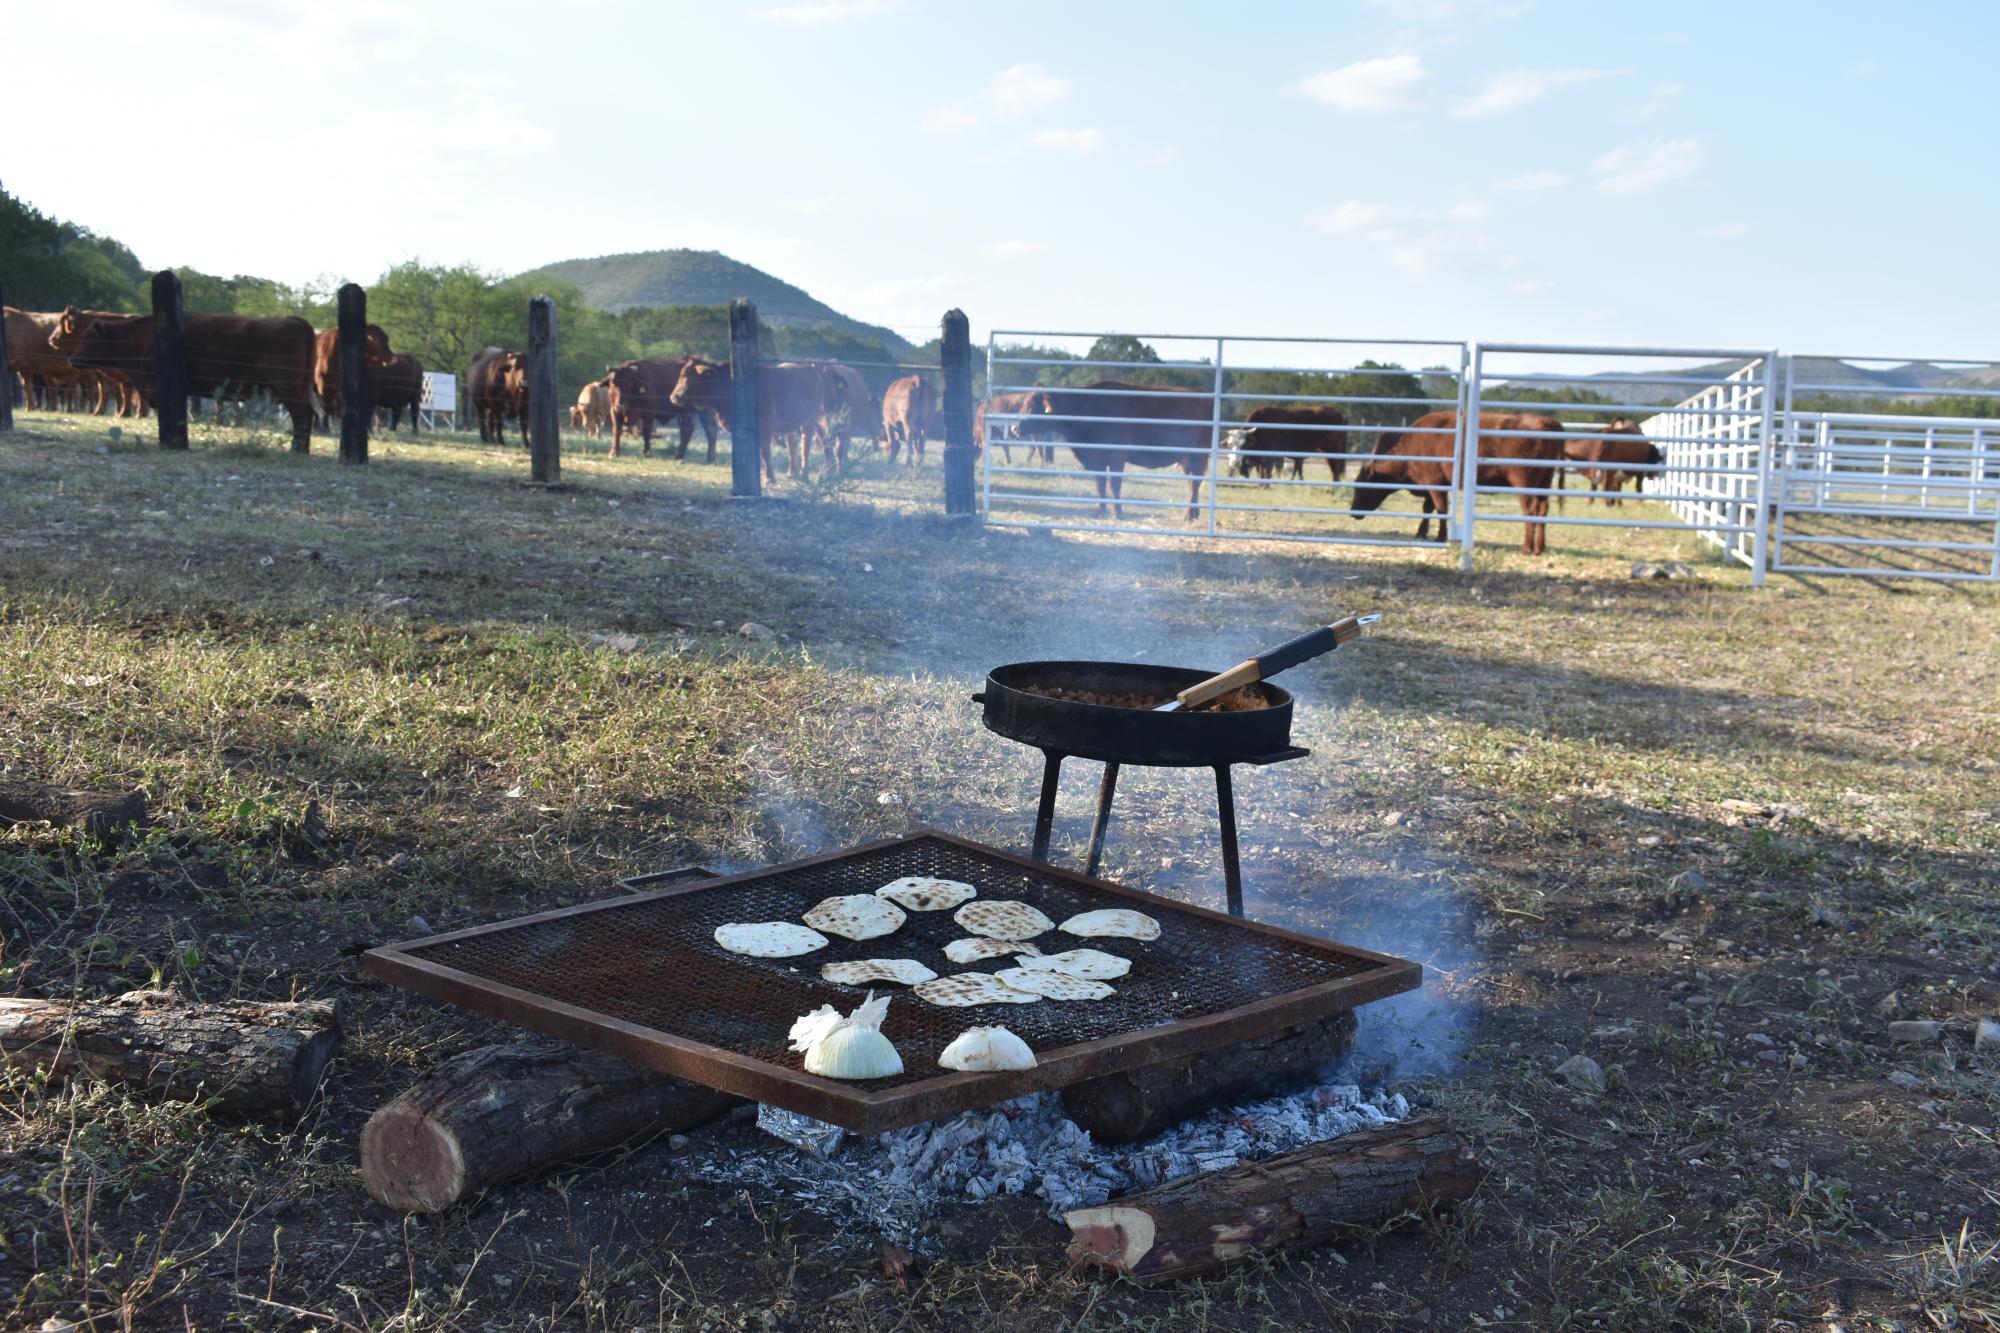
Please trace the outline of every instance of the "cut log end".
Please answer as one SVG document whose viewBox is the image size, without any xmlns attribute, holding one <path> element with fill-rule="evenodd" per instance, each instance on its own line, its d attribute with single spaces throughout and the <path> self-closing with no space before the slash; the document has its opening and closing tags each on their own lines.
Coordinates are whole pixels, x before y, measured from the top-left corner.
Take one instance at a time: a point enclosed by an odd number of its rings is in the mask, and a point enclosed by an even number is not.
<svg viewBox="0 0 2000 1333">
<path fill-rule="evenodd" d="M 1153 1247 L 1157 1229 L 1151 1216 L 1139 1210 L 1113 1204 L 1069 1212 L 1064 1218 L 1074 1236 L 1066 1252 L 1072 1263 L 1095 1265 L 1120 1270 L 1131 1270 Z"/>
<path fill-rule="evenodd" d="M 77 828 L 94 837 L 112 841 L 132 827 L 144 828 L 148 822 L 147 803 L 142 791 L 105 792 L 76 789 L 27 780 L 0 778 L 0 823 L 45 822 L 58 827 Z"/>
<path fill-rule="evenodd" d="M 363 1127 L 360 1143 L 366 1189 L 382 1205 L 405 1213 L 432 1213 L 448 1208 L 465 1195 L 466 1165 L 455 1134 L 448 1128 L 400 1099 L 379 1109 Z"/>
</svg>

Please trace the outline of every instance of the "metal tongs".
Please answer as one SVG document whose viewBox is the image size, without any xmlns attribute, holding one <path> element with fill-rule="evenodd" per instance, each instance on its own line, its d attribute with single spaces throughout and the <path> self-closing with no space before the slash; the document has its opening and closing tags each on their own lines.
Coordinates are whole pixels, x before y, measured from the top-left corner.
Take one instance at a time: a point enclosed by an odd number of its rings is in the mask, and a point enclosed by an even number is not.
<svg viewBox="0 0 2000 1333">
<path fill-rule="evenodd" d="M 1206 679 L 1178 693 L 1174 699 L 1151 710 L 1156 712 L 1171 713 L 1198 706 L 1232 690 L 1266 678 L 1335 649 L 1341 644 L 1360 636 L 1365 628 L 1381 621 L 1379 612 L 1357 616 L 1351 615 L 1332 624 L 1307 633 L 1275 649 L 1251 658 L 1224 672 Z"/>
</svg>

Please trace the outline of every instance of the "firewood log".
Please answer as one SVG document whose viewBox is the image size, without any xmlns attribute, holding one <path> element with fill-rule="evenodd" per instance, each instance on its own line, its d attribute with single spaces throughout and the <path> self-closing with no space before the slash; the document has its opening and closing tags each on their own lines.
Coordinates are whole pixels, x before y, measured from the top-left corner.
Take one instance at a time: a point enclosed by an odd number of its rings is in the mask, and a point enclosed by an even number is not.
<svg viewBox="0 0 2000 1333">
<path fill-rule="evenodd" d="M 1123 1143 L 1145 1138 L 1211 1108 L 1268 1090 L 1274 1094 L 1321 1076 L 1352 1048 L 1357 1022 L 1351 1010 L 1327 1018 L 1182 1060 L 1170 1061 L 1087 1080 L 1062 1090 L 1064 1112 L 1099 1143 Z"/>
<path fill-rule="evenodd" d="M 1484 1176 L 1469 1146 L 1440 1118 L 1429 1117 L 1353 1133 L 1260 1162 L 1185 1177 L 1162 1187 L 1064 1215 L 1074 1235 L 1067 1252 L 1073 1263 L 1110 1269 L 1146 1285 L 1212 1273 L 1248 1255 L 1327 1243 L 1347 1228 L 1383 1223 L 1406 1212 L 1470 1197 Z"/>
<path fill-rule="evenodd" d="M 442 1064 L 374 1113 L 360 1134 L 363 1182 L 376 1201 L 402 1212 L 437 1212 L 498 1184 L 558 1163 L 704 1124 L 741 1103 L 742 1099 L 631 1064 L 611 1055 L 540 1039 L 474 1049 Z"/>
<path fill-rule="evenodd" d="M 104 1001 L 0 997 L 0 1058 L 14 1065 L 43 1069 L 56 1078 L 87 1076 L 135 1086 L 174 1099 L 207 1101 L 214 1109 L 241 1115 L 295 1116 L 310 1103 L 342 1034 L 340 1008 L 332 1001 L 198 1003 L 162 991 L 134 991 Z"/>
<path fill-rule="evenodd" d="M 147 821 L 146 800 L 142 792 L 98 792 L 62 787 L 24 779 L 0 777 L 0 822 L 10 823 L 44 821 L 60 827 L 77 827 L 96 837 L 115 837 L 131 824 L 143 828 Z"/>
</svg>

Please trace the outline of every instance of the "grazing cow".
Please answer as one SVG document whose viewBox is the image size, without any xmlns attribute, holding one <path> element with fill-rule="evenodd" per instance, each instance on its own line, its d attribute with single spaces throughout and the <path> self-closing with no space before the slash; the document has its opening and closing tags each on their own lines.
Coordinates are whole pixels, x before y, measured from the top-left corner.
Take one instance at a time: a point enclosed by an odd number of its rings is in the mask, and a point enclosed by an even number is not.
<svg viewBox="0 0 2000 1333">
<path fill-rule="evenodd" d="M 1325 457 L 1333 482 L 1344 478 L 1350 435 L 1344 428 L 1348 420 L 1338 408 L 1328 404 L 1263 405 L 1251 411 L 1245 420 L 1248 426 L 1237 464 L 1237 475 L 1248 477 L 1253 472 L 1270 481 L 1278 463 L 1288 463 L 1292 478 L 1303 480 L 1305 457 L 1280 459 L 1270 454 L 1318 454 Z"/>
<path fill-rule="evenodd" d="M 991 394 L 976 407 L 973 436 L 976 451 L 983 450 L 987 441 L 987 417 L 989 412 L 996 414 L 1018 414 L 1026 412 L 1033 392 Z M 1046 462 L 1054 462 L 1054 449 L 1050 445 L 1034 442 L 1024 431 L 1025 422 L 1016 420 L 1001 425 L 993 442 L 998 445 L 1006 462 L 1011 464 L 1011 442 L 1029 440 L 1028 460 L 1033 461 L 1038 450 Z"/>
<path fill-rule="evenodd" d="M 1438 542 L 1446 541 L 1458 412 L 1444 411 L 1424 414 L 1403 431 L 1383 431 L 1374 453 L 1358 471 L 1351 509 L 1356 520 L 1378 509 L 1393 489 L 1409 489 L 1423 501 L 1423 516 L 1415 537 L 1427 541 L 1432 514 L 1438 515 Z M 1541 465 L 1563 459 L 1562 439 L 1518 432 L 1554 433 L 1563 429 L 1558 418 L 1536 415 L 1482 414 L 1479 421 L 1479 439 L 1475 483 L 1481 485 L 1545 489 L 1559 468 Z M 1524 525 L 1523 554 L 1542 554 L 1545 550 L 1545 522 L 1532 521 Z M 1518 495 L 1522 512 L 1532 520 L 1545 518 L 1550 508 L 1548 495 Z M 1391 483 L 1379 489 L 1371 488 L 1376 483 Z"/>
<path fill-rule="evenodd" d="M 332 430 L 332 421 L 341 411 L 341 374 L 338 344 L 338 332 L 337 328 L 319 331 L 315 335 L 313 380 L 327 428 Z M 387 335 L 378 325 L 368 324 L 365 331 L 364 357 L 372 376 L 391 365 L 392 353 Z M 371 387 L 371 399 L 379 399 Z"/>
<path fill-rule="evenodd" d="M 20 379 L 27 405 L 34 405 L 38 388 L 50 408 L 105 414 L 111 393 L 116 392 L 119 415 L 125 416 L 137 410 L 129 378 L 100 371 L 78 369 L 70 361 L 77 329 L 101 312 L 66 311 L 62 314 L 31 312 L 6 306 L 3 317 L 11 369 Z M 65 338 L 58 330 L 65 314 L 74 314 L 71 336 Z"/>
<path fill-rule="evenodd" d="M 605 381 L 591 381 L 583 386 L 571 411 L 572 426 L 587 430 L 592 438 L 599 438 L 610 423 L 610 392 Z"/>
<path fill-rule="evenodd" d="M 684 409 L 674 405 L 673 394 L 684 368 L 699 358 L 686 357 L 644 358 L 605 368 L 606 409 L 613 433 L 611 456 L 620 456 L 623 433 L 636 430 L 642 438 L 642 453 L 648 456 L 655 424 L 671 419 L 678 423 L 679 445 L 675 460 L 683 462 L 696 420 L 700 422 L 708 444 L 707 462 L 716 462 L 718 414 L 704 409 Z"/>
<path fill-rule="evenodd" d="M 256 318 L 208 313 L 188 313 L 184 318 L 184 357 L 189 396 L 216 397 L 226 387 L 242 398 L 256 391 L 270 394 L 292 417 L 294 451 L 308 451 L 316 402 L 313 390 L 314 332 L 310 324 L 295 317 Z M 113 316 L 64 311 L 55 336 L 75 342 L 69 361 L 78 368 L 114 371 L 127 375 L 147 398 L 157 396 L 153 364 L 154 322 L 150 315 Z"/>
<path fill-rule="evenodd" d="M 733 448 L 755 447 L 761 457 L 765 480 L 775 483 L 775 473 L 772 463 L 772 440 L 813 429 L 825 411 L 824 381 L 815 367 L 805 366 L 761 365 L 757 376 L 759 430 L 763 438 L 753 443 L 737 437 L 732 425 Z M 668 399 L 674 407 L 716 417 L 727 426 L 731 422 L 732 367 L 689 359 Z"/>
<path fill-rule="evenodd" d="M 423 369 L 420 361 L 409 353 L 396 353 L 390 357 L 387 364 L 370 371 L 370 389 L 373 408 L 389 412 L 389 428 L 392 432 L 399 427 L 402 413 L 407 410 L 410 416 L 413 434 L 420 430 L 420 409 L 423 396 Z"/>
<path fill-rule="evenodd" d="M 100 415 L 105 411 L 105 392 L 107 388 L 117 396 L 116 414 L 121 417 L 138 417 L 150 406 L 150 395 L 142 393 L 136 381 L 123 371 L 111 370 L 80 372 L 72 369 L 70 373 L 97 391 L 98 401 L 95 410 Z M 86 327 L 97 318 L 124 318 L 119 312 L 88 310 L 67 307 L 58 315 L 41 317 L 49 320 L 48 348 L 66 363 Z M 57 378 L 57 382 L 72 383 L 76 381 Z"/>
<path fill-rule="evenodd" d="M 501 444 L 505 442 L 504 423 L 510 417 L 518 420 L 523 448 L 528 447 L 527 356 L 518 350 L 486 347 L 472 357 L 466 376 L 467 395 L 478 423 L 482 442 Z"/>
<path fill-rule="evenodd" d="M 1594 428 L 1592 434 L 1632 437 L 1621 439 L 1568 439 L 1563 441 L 1565 458 L 1589 465 L 1583 471 L 1589 490 L 1610 492 L 1604 498 L 1608 508 L 1622 503 L 1619 493 L 1627 477 L 1632 479 L 1635 491 L 1642 491 L 1647 477 L 1661 474 L 1639 472 L 1626 465 L 1650 464 L 1656 466 L 1665 463 L 1664 454 L 1635 423 L 1621 416 L 1608 425 Z M 1594 504 L 1598 497 L 1593 493 L 1588 498 Z"/>
<path fill-rule="evenodd" d="M 1122 519 L 1120 504 L 1124 468 L 1128 466 L 1148 468 L 1181 467 L 1189 479 L 1190 495 L 1187 518 L 1191 523 L 1199 518 L 1198 503 L 1213 441 L 1213 401 L 1208 391 L 1147 385 L 1102 379 L 1084 387 L 1086 392 L 1062 388 L 1041 388 L 1031 392 L 1027 412 L 1048 418 L 1039 427 L 1068 442 L 1080 465 L 1092 474 L 1099 498 L 1098 517 L 1104 516 L 1108 482 L 1110 509 L 1113 519 Z"/>
<path fill-rule="evenodd" d="M 921 463 L 927 436 L 934 432 L 938 410 L 937 393 L 929 381 L 919 375 L 909 375 L 892 382 L 885 391 L 882 403 L 883 440 L 890 464 L 895 463 L 899 449 L 908 445 L 908 468 L 913 475 Z"/>
</svg>

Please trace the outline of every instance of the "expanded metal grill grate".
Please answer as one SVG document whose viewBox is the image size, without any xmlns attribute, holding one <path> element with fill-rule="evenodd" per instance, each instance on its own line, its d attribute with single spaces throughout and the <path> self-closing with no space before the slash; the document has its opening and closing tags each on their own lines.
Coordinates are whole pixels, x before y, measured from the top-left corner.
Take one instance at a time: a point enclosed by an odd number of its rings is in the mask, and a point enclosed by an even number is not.
<svg viewBox="0 0 2000 1333">
<path fill-rule="evenodd" d="M 737 876 L 697 881 L 617 900 L 390 946 L 368 955 L 370 972 L 401 985 L 715 1086 L 865 1132 L 878 1132 L 1044 1088 L 1247 1040 L 1419 984 L 1417 965 L 1141 894 L 934 832 L 920 834 Z M 870 989 L 823 981 L 818 970 L 826 962 L 874 957 L 914 957 L 940 973 L 1004 969 L 1007 958 L 960 966 L 944 960 L 942 947 L 967 933 L 945 912 L 913 912 L 893 935 L 859 943 L 834 937 L 826 949 L 794 959 L 755 959 L 723 951 L 712 939 L 715 927 L 730 922 L 798 919 L 824 897 L 864 892 L 908 874 L 971 882 L 983 898 L 1032 902 L 1055 921 L 1094 908 L 1137 905 L 1162 923 L 1159 940 L 1078 939 L 1054 932 L 1037 942 L 1049 949 L 1089 945 L 1133 959 L 1108 1000 L 942 1008 L 878 983 L 895 996 L 884 1029 L 904 1059 L 904 1075 L 851 1084 L 806 1075 L 785 1040 L 793 1020 L 825 1003 L 849 1011 Z M 968 1026 L 1006 1025 L 1038 1052 L 1037 1069 L 1008 1075 L 953 1075 L 936 1064 L 941 1049 Z"/>
</svg>

